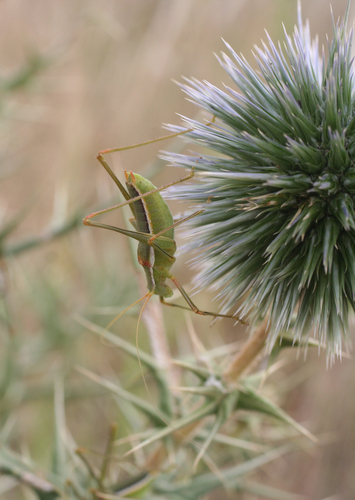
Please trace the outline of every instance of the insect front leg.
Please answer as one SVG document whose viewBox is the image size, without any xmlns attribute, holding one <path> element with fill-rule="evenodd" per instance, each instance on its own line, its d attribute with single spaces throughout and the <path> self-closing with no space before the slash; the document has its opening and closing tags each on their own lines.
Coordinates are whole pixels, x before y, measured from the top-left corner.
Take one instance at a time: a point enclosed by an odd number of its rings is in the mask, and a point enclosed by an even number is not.
<svg viewBox="0 0 355 500">
<path fill-rule="evenodd" d="M 116 184 L 127 201 L 131 197 L 122 184 L 114 173 L 109 166 L 104 157 L 107 154 L 124 151 L 155 143 L 161 141 L 177 137 L 193 130 L 194 129 L 187 129 L 170 134 L 150 140 L 144 142 L 122 147 L 116 148 L 111 148 L 100 151 L 97 156 L 97 159 L 109 174 Z M 212 124 L 214 121 L 214 117 L 211 122 Z"/>
<path fill-rule="evenodd" d="M 202 213 L 205 210 L 199 210 L 184 218 L 180 219 L 176 222 L 158 233 L 153 235 L 147 242 L 148 244 L 152 244 L 153 241 L 158 238 L 171 229 L 172 229 L 181 224 L 189 220 Z"/>
<path fill-rule="evenodd" d="M 125 192 L 126 201 L 116 205 L 98 211 L 90 214 L 86 216 L 83 220 L 83 225 L 93 225 L 99 227 L 105 227 L 102 225 L 92 223 L 91 219 L 99 215 L 104 214 L 122 207 L 128 205 L 134 204 L 135 202 L 145 198 L 154 193 L 159 192 L 178 183 L 186 181 L 194 176 L 194 171 L 192 170 L 188 175 L 184 177 L 162 186 L 154 189 L 138 196 L 131 198 L 129 194 L 125 189 L 122 184 L 111 170 L 103 158 L 99 160 L 103 165 L 102 161 L 104 162 L 109 170 L 105 169 L 112 173 L 112 178 L 117 180 L 116 184 L 121 187 L 120 189 L 122 193 Z M 191 215 L 186 220 L 192 217 L 196 215 Z M 200 213 L 203 211 L 199 211 L 194 214 Z M 177 226 L 180 222 L 178 220 Z"/>
<path fill-rule="evenodd" d="M 122 147 L 105 149 L 99 152 L 96 158 L 101 164 L 113 180 L 126 200 L 126 202 L 92 213 L 85 217 L 83 221 L 84 225 L 94 225 L 98 227 L 105 227 L 98 224 L 99 223 L 93 224 L 91 219 L 101 214 L 103 214 L 121 207 L 127 204 L 131 204 L 149 195 L 163 190 L 178 183 L 186 181 L 194 176 L 194 169 L 192 168 L 190 173 L 185 177 L 162 186 L 151 191 L 143 194 L 136 197 L 132 198 L 126 189 L 111 169 L 104 157 L 107 154 L 124 151 L 136 148 L 179 136 L 192 131 L 194 129 L 190 128 L 188 129 L 184 129 L 177 132 L 140 143 Z M 215 121 L 215 115 L 208 124 L 208 126 L 212 125 Z"/>
</svg>

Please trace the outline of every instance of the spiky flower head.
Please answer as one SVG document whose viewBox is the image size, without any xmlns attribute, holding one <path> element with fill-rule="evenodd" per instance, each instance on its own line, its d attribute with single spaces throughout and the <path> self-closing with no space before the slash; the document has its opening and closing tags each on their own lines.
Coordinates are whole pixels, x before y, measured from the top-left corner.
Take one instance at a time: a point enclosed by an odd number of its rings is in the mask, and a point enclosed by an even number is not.
<svg viewBox="0 0 355 500">
<path fill-rule="evenodd" d="M 223 54 L 220 62 L 239 90 L 228 87 L 222 90 L 205 81 L 189 80 L 182 87 L 192 101 L 216 117 L 214 125 L 183 118 L 192 131 L 186 135 L 190 142 L 201 144 L 212 150 L 213 154 L 180 155 L 172 154 L 166 156 L 174 165 L 196 169 L 199 182 L 177 186 L 173 197 L 193 201 L 206 211 L 191 221 L 194 227 L 189 246 L 197 252 L 196 260 L 201 266 L 198 276 L 198 287 L 217 286 L 225 310 L 236 309 L 237 302 L 243 299 L 241 310 L 252 324 L 269 315 L 271 325 L 269 340 L 271 345 L 279 335 L 291 328 L 295 339 L 307 337 L 312 330 L 326 343 L 331 352 L 340 352 L 343 337 L 347 337 L 349 309 L 354 308 L 355 278 L 355 99 L 351 52 L 351 37 L 345 31 L 349 5 L 344 20 L 334 25 L 334 37 L 328 48 L 328 55 L 319 51 L 318 40 L 311 41 L 308 24 L 303 27 L 299 8 L 299 22 L 291 38 L 285 31 L 285 43 L 275 45 L 270 38 L 254 54 L 258 67 L 258 71 L 228 46 L 231 57 Z"/>
</svg>

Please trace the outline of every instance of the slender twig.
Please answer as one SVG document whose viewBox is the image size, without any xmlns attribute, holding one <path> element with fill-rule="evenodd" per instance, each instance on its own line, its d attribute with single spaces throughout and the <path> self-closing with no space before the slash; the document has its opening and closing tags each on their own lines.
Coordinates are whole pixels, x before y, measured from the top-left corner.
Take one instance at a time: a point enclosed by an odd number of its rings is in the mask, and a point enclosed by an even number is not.
<svg viewBox="0 0 355 500">
<path fill-rule="evenodd" d="M 148 333 L 152 353 L 158 365 L 164 372 L 169 386 L 178 385 L 177 371 L 173 365 L 165 328 L 161 304 L 157 301 L 150 301 L 146 308 L 142 317 Z M 145 286 L 140 280 L 140 287 L 143 291 Z"/>
<path fill-rule="evenodd" d="M 99 480 L 99 483 L 102 488 L 103 484 L 103 483 L 107 473 L 110 460 L 113 446 L 115 438 L 117 428 L 117 424 L 113 423 L 110 428 L 109 438 L 107 444 L 104 457 L 101 468 Z"/>
<path fill-rule="evenodd" d="M 95 481 L 98 485 L 100 482 L 100 478 L 99 480 L 98 474 L 94 469 L 91 464 L 88 460 L 85 455 L 85 450 L 81 448 L 79 448 L 75 450 L 76 455 L 80 458 L 87 469 L 89 473 L 89 474 Z"/>
</svg>

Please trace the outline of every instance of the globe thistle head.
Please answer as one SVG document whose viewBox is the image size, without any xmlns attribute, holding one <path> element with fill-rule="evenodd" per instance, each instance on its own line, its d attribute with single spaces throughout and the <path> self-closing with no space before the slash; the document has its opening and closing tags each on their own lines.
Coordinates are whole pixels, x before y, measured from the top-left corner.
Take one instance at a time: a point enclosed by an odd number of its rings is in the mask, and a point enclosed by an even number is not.
<svg viewBox="0 0 355 500">
<path fill-rule="evenodd" d="M 238 89 L 226 87 L 222 90 L 205 81 L 189 80 L 182 87 L 192 101 L 215 117 L 215 123 L 211 124 L 183 118 L 191 131 L 186 135 L 189 142 L 202 144 L 211 150 L 211 154 L 186 155 L 172 154 L 165 155 L 174 165 L 196 169 L 198 182 L 177 186 L 172 197 L 196 202 L 205 212 L 191 221 L 193 235 L 188 246 L 197 252 L 196 261 L 201 266 L 197 279 L 199 287 L 213 286 L 218 288 L 224 311 L 233 309 L 242 298 L 241 314 L 253 324 L 268 315 L 270 322 L 270 343 L 291 327 L 295 339 L 305 338 L 312 331 L 327 343 L 330 352 L 340 353 L 343 338 L 347 338 L 349 309 L 354 308 L 355 280 L 355 100 L 350 38 L 345 31 L 349 5 L 344 20 L 334 25 L 334 37 L 328 48 L 328 55 L 319 51 L 317 40 L 311 41 L 308 25 L 302 26 L 301 15 L 292 37 L 285 32 L 285 43 L 276 45 L 270 40 L 254 53 L 258 71 L 228 46 L 230 56 L 223 53 L 220 62 Z M 177 132 L 185 127 L 170 127 Z"/>
</svg>

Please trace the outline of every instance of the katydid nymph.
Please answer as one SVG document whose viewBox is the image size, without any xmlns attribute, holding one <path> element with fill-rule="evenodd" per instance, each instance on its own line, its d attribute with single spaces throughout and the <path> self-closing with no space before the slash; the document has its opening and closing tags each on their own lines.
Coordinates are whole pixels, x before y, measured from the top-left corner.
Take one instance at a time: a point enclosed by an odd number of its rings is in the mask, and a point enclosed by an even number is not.
<svg viewBox="0 0 355 500">
<path fill-rule="evenodd" d="M 194 175 L 193 171 L 185 177 L 158 188 L 142 176 L 130 171 L 125 171 L 126 183 L 126 189 L 111 169 L 103 156 L 108 153 L 116 152 L 165 139 L 163 137 L 137 145 L 100 151 L 96 157 L 116 184 L 126 201 L 117 205 L 95 212 L 85 217 L 83 221 L 85 225 L 93 226 L 115 231 L 138 241 L 138 261 L 145 271 L 149 293 L 145 297 L 149 298 L 154 294 L 159 296 L 162 303 L 166 305 L 192 310 L 196 314 L 216 317 L 231 318 L 244 324 L 244 321 L 236 316 L 203 311 L 196 306 L 170 270 L 175 261 L 176 243 L 174 239 L 174 228 L 184 222 L 200 214 L 204 210 L 199 210 L 190 215 L 175 222 L 167 204 L 159 192 L 177 183 L 188 180 Z M 116 227 L 92 220 L 97 216 L 111 211 L 129 204 L 134 219 L 129 219 L 135 229 L 134 231 Z M 185 307 L 174 303 L 165 302 L 165 299 L 174 295 L 171 289 L 166 283 L 167 279 L 171 280 L 179 290 L 189 307 Z"/>
</svg>

